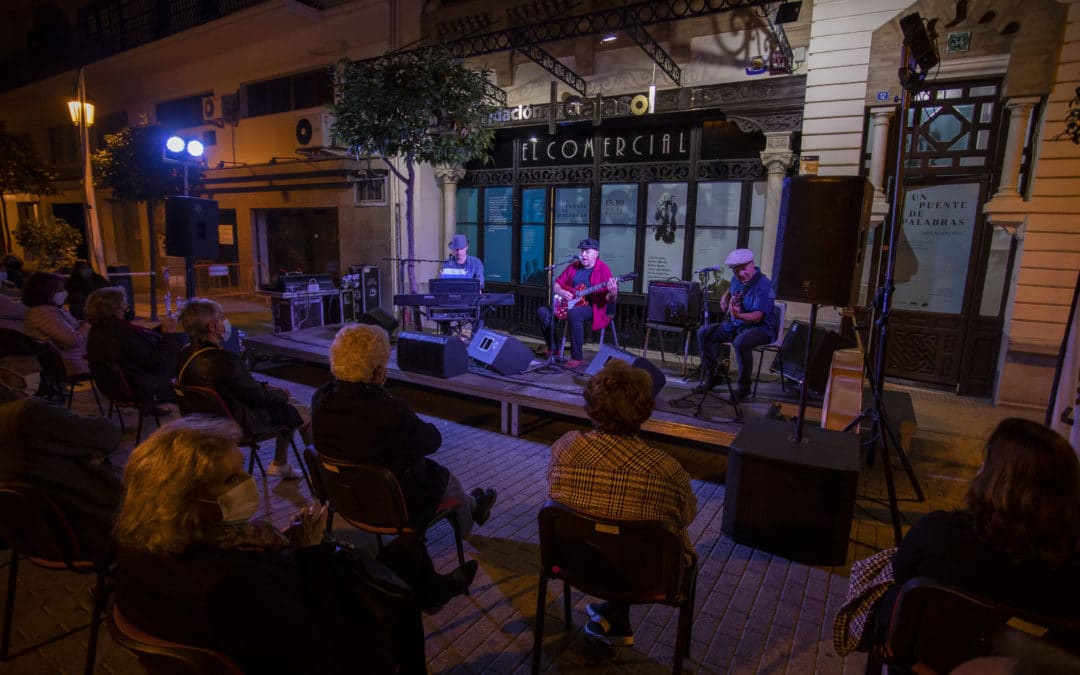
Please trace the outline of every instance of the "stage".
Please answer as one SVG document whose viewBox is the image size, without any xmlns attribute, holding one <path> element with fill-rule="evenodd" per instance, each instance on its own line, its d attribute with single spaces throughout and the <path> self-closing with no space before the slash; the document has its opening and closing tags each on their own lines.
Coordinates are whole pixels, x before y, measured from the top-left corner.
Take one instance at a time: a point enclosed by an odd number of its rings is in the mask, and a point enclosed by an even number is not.
<svg viewBox="0 0 1080 675">
<path fill-rule="evenodd" d="M 543 363 L 535 359 L 527 371 L 517 375 L 503 376 L 471 359 L 468 373 L 447 379 L 399 369 L 397 362 L 397 347 L 392 350 L 388 377 L 393 380 L 495 402 L 500 406 L 501 431 L 512 436 L 519 436 L 522 409 L 586 419 L 581 392 L 589 377 L 585 374 L 561 369 L 555 372 L 532 371 Z M 790 384 L 783 393 L 776 376 L 763 369 L 763 380 L 759 386 L 756 399 L 739 404 L 741 416 L 737 417 L 734 408 L 717 395 L 727 396 L 726 388 L 721 385 L 705 401 L 697 418 L 694 414 L 701 395 L 690 395 L 697 378 L 685 383 L 680 375 L 681 357 L 669 355 L 666 364 L 650 359 L 666 376 L 666 383 L 657 397 L 656 407 L 651 417 L 642 427 L 643 431 L 665 437 L 681 439 L 725 449 L 742 427 L 745 420 L 764 417 L 775 402 L 785 417 L 793 415 L 797 407 L 797 392 Z M 329 346 L 339 328 L 340 324 L 248 337 L 244 345 L 258 356 L 282 356 L 327 366 Z M 807 412 L 808 422 L 820 419 L 820 407 L 812 407 Z M 595 355 L 596 344 L 586 344 L 586 359 Z"/>
</svg>

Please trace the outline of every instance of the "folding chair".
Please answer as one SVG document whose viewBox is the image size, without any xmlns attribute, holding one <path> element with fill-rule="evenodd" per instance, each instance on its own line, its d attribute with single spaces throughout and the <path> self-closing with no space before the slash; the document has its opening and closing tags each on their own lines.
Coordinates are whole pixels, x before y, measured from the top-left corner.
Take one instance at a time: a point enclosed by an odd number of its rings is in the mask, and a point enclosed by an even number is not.
<svg viewBox="0 0 1080 675">
<path fill-rule="evenodd" d="M 137 431 L 135 441 L 136 445 L 140 442 L 144 419 L 146 415 L 152 415 L 158 427 L 160 427 L 160 414 L 153 401 L 147 401 L 137 400 L 127 378 L 121 369 L 116 364 L 88 360 L 91 374 L 101 392 L 109 401 L 109 407 L 107 417 L 111 418 L 115 408 L 122 432 L 126 431 L 123 413 L 124 409 L 135 409 L 138 413 Z"/>
<path fill-rule="evenodd" d="M 119 607 L 113 601 L 110 612 L 110 632 L 114 640 L 124 648 L 133 653 L 149 673 L 187 674 L 194 675 L 244 675 L 244 671 L 229 657 L 219 652 L 205 648 L 182 644 L 149 634 L 131 623 L 122 613 Z"/>
<path fill-rule="evenodd" d="M 783 374 L 784 370 L 783 363 L 782 347 L 784 334 L 784 322 L 786 315 L 786 303 L 781 301 L 775 301 L 773 310 L 774 316 L 777 320 L 777 332 L 776 337 L 771 343 L 754 347 L 754 351 L 760 355 L 754 381 L 751 397 L 756 399 L 756 391 L 760 377 L 760 372 L 767 352 L 775 352 L 780 366 L 780 382 L 782 391 L 786 391 Z"/>
</svg>

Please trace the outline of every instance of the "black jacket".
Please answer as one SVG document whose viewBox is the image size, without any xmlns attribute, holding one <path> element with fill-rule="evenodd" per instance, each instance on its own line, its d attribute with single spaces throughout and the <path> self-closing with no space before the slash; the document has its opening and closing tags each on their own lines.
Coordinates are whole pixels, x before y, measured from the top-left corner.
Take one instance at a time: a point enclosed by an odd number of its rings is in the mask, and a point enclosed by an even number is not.
<svg viewBox="0 0 1080 675">
<path fill-rule="evenodd" d="M 125 376 L 136 400 L 145 401 L 168 401 L 174 398 L 169 382 L 175 375 L 179 336 L 162 334 L 136 326 L 123 319 L 107 319 L 93 324 L 87 338 L 87 358 L 91 363 L 100 362 L 117 366 Z"/>
<path fill-rule="evenodd" d="M 246 434 L 261 434 L 277 426 L 298 427 L 304 422 L 299 414 L 289 403 L 288 394 L 283 390 L 271 388 L 264 382 L 256 381 L 247 369 L 240 356 L 216 346 L 204 346 L 197 348 L 189 344 L 180 351 L 177 362 L 177 378 L 180 384 L 211 387 L 222 397 L 234 419 L 240 424 Z"/>
<path fill-rule="evenodd" d="M 312 401 L 312 429 L 316 448 L 319 453 L 333 459 L 382 465 L 391 470 L 399 481 L 409 510 L 410 521 L 415 526 L 426 524 L 434 514 L 444 495 L 449 477 L 449 470 L 426 456 L 436 453 L 441 444 L 441 434 L 435 425 L 420 419 L 404 402 L 394 398 L 381 386 L 339 381 L 326 383 L 316 391 Z"/>
</svg>

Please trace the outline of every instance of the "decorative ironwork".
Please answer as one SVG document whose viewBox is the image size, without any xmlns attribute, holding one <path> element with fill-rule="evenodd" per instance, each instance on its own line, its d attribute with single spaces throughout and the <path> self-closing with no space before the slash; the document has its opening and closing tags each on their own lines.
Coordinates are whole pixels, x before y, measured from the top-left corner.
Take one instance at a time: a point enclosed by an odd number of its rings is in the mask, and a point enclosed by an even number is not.
<svg viewBox="0 0 1080 675">
<path fill-rule="evenodd" d="M 519 170 L 519 184 L 579 184 L 590 183 L 593 179 L 594 174 L 592 166 L 566 166 L 562 167 L 538 167 Z"/>
<path fill-rule="evenodd" d="M 683 162 L 607 164 L 601 166 L 600 175 L 601 182 L 640 182 L 663 181 L 684 181 L 689 179 L 690 173 L 689 163 Z"/>
<path fill-rule="evenodd" d="M 501 106 L 505 106 L 507 102 L 507 95 L 506 91 L 489 81 L 485 80 L 483 84 L 485 95 L 496 103 Z"/>
<path fill-rule="evenodd" d="M 513 170 L 509 168 L 504 168 L 500 169 L 489 169 L 473 170 L 467 171 L 466 175 L 459 183 L 460 186 L 488 186 L 509 185 L 513 184 Z"/>
<path fill-rule="evenodd" d="M 758 158 L 751 159 L 727 160 L 702 160 L 697 165 L 697 171 L 696 180 L 702 181 L 723 180 L 743 181 L 764 179 L 768 176 L 766 168 Z"/>
<path fill-rule="evenodd" d="M 624 30 L 642 49 L 665 74 L 677 85 L 681 85 L 681 69 L 654 38 L 647 31 L 642 25 L 632 25 Z"/>
<path fill-rule="evenodd" d="M 935 84 L 916 95 L 905 121 L 905 142 L 908 149 L 906 172 L 908 176 L 921 175 L 961 174 L 975 175 L 994 173 L 994 157 L 1000 125 L 1000 81 Z"/>
<path fill-rule="evenodd" d="M 580 76 L 546 51 L 535 45 L 525 45 L 518 48 L 519 51 L 566 84 L 583 95 L 587 97 L 587 82 Z"/>
<path fill-rule="evenodd" d="M 887 369 L 894 372 L 902 372 L 908 374 L 918 373 L 932 375 L 937 374 L 936 354 L 938 350 L 937 333 L 920 333 L 898 330 L 893 333 L 888 346 L 887 362 Z"/>
</svg>

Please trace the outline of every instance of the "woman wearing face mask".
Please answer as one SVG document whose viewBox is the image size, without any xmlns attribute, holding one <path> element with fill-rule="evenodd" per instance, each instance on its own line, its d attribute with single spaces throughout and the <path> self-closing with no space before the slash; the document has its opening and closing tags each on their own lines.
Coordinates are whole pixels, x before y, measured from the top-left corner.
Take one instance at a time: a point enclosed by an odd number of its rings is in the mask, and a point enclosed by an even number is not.
<svg viewBox="0 0 1080 675">
<path fill-rule="evenodd" d="M 87 335 L 91 326 L 73 317 L 63 306 L 67 299 L 63 278 L 54 274 L 43 272 L 34 272 L 25 283 L 23 291 L 23 303 L 28 308 L 25 317 L 24 332 L 32 338 L 51 341 L 62 355 L 67 376 L 89 373 L 85 359 Z"/>
<path fill-rule="evenodd" d="M 450 579 L 434 574 L 419 542 L 397 539 L 380 556 L 400 577 L 384 576 L 402 597 L 372 591 L 371 570 L 390 570 L 323 542 L 326 515 L 325 506 L 302 509 L 293 525 L 282 533 L 263 521 L 250 520 L 263 506 L 254 480 L 244 470 L 242 454 L 235 445 L 240 430 L 230 421 L 191 416 L 165 424 L 132 452 L 124 473 L 124 494 L 116 528 L 119 547 L 115 602 L 127 618 L 142 629 L 162 638 L 216 650 L 231 657 L 245 672 L 258 673 L 424 672 L 423 632 L 418 605 L 400 584 L 402 578 L 420 593 L 425 578 L 437 585 Z"/>
<path fill-rule="evenodd" d="M 232 328 L 220 305 L 212 300 L 197 298 L 186 303 L 180 317 L 180 322 L 192 342 L 178 354 L 177 379 L 183 385 L 211 387 L 222 397 L 232 416 L 247 434 L 260 434 L 273 429 L 285 427 L 286 431 L 277 437 L 273 462 L 268 468 L 268 474 L 286 479 L 297 479 L 301 474 L 287 462 L 291 434 L 298 429 L 305 444 L 311 446 L 310 413 L 306 408 L 291 404 L 288 391 L 255 380 L 240 357 L 222 347 L 231 337 Z"/>
</svg>

